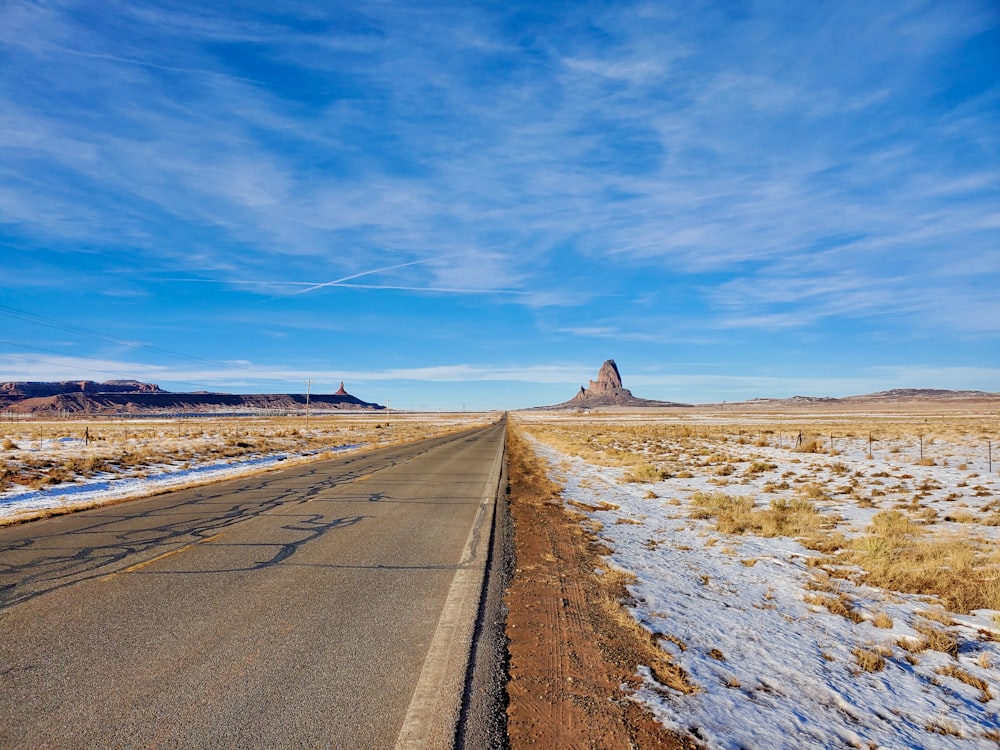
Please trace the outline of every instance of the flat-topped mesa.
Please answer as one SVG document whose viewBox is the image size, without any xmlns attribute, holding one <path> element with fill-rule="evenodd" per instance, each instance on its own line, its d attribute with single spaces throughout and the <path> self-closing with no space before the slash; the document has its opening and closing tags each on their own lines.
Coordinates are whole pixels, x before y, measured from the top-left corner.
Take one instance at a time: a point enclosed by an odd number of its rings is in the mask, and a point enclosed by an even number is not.
<svg viewBox="0 0 1000 750">
<path fill-rule="evenodd" d="M 88 380 L 79 381 L 28 381 L 0 383 L 0 395 L 12 397 L 44 397 L 78 393 L 89 394 L 112 393 L 163 393 L 157 384 L 145 383 L 135 380 L 114 380 L 101 383 Z"/>
<path fill-rule="evenodd" d="M 618 368 L 614 360 L 606 360 L 601 367 L 596 381 L 590 380 L 586 389 L 582 387 L 576 397 L 578 399 L 585 399 L 602 396 L 619 396 L 631 398 L 632 394 L 629 390 L 624 388 Z"/>
</svg>

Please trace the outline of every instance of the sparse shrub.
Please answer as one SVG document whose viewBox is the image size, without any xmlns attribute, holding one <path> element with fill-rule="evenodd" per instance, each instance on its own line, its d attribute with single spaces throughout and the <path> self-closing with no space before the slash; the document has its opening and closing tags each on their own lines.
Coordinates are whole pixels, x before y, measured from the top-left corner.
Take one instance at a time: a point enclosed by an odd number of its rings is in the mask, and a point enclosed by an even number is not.
<svg viewBox="0 0 1000 750">
<path fill-rule="evenodd" d="M 857 647 L 851 650 L 859 667 L 865 671 L 872 673 L 880 671 L 885 667 L 885 660 L 879 652 L 873 649 L 865 647 Z"/>
<path fill-rule="evenodd" d="M 837 531 L 831 533 L 823 532 L 814 534 L 801 538 L 800 541 L 806 548 L 828 555 L 832 554 L 842 549 L 848 545 L 848 540 L 841 532 Z M 817 558 L 810 558 L 811 561 Z"/>
<path fill-rule="evenodd" d="M 670 476 L 669 472 L 650 464 L 646 463 L 639 465 L 623 474 L 622 481 L 630 483 L 650 483 L 664 480 Z"/>
<path fill-rule="evenodd" d="M 9 438 L 4 438 L 1 445 L 2 445 L 3 450 L 17 450 L 19 447 L 14 441 Z"/>
<path fill-rule="evenodd" d="M 944 653 L 957 659 L 959 645 L 957 637 L 948 631 L 935 627 L 929 623 L 917 621 L 913 624 L 913 628 L 925 638 L 926 648 Z"/>
<path fill-rule="evenodd" d="M 820 440 L 815 437 L 806 437 L 794 447 L 793 451 L 800 453 L 822 453 L 822 445 Z"/>
<path fill-rule="evenodd" d="M 892 617 L 884 612 L 879 612 L 872 618 L 872 623 L 875 627 L 883 629 L 891 629 L 894 624 Z"/>
<path fill-rule="evenodd" d="M 976 523 L 979 521 L 979 517 L 975 514 L 971 512 L 963 510 L 958 510 L 947 514 L 944 518 L 945 521 L 957 523 Z"/>
<path fill-rule="evenodd" d="M 800 493 L 806 497 L 815 500 L 828 500 L 829 498 L 824 491 L 822 487 L 815 483 L 806 483 L 799 488 Z"/>
<path fill-rule="evenodd" d="M 752 476 L 777 469 L 777 464 L 764 461 L 758 460 L 751 463 L 749 467 L 746 470 L 745 474 Z"/>
<path fill-rule="evenodd" d="M 938 595 L 953 611 L 964 612 L 979 608 L 1000 609 L 1000 580 L 996 575 L 1000 557 L 996 550 L 981 552 L 977 541 L 962 537 L 940 537 L 928 539 L 921 537 L 926 528 L 915 523 L 897 510 L 877 513 L 867 535 L 853 540 L 847 554 L 849 561 L 862 567 L 866 571 L 865 582 L 871 585 L 903 592 Z"/>
<path fill-rule="evenodd" d="M 807 603 L 824 607 L 832 614 L 844 617 L 855 623 L 863 622 L 865 618 L 853 607 L 853 603 L 849 597 L 844 594 L 837 596 L 829 596 L 814 594 L 808 594 L 803 598 Z"/>
<path fill-rule="evenodd" d="M 954 626 L 954 621 L 950 613 L 941 608 L 934 608 L 936 609 L 922 610 L 916 613 L 923 618 L 937 622 L 948 627 Z"/>
<path fill-rule="evenodd" d="M 771 482 L 767 482 L 762 486 L 762 491 L 766 493 L 772 493 L 783 490 L 789 489 L 790 485 L 785 481 L 777 483 Z"/>
<path fill-rule="evenodd" d="M 696 518 L 716 518 L 716 530 L 728 534 L 755 533 L 765 537 L 802 535 L 814 531 L 832 521 L 819 514 L 811 503 L 800 498 L 790 501 L 776 497 L 767 508 L 756 508 L 753 498 L 745 496 L 734 497 L 721 493 L 707 493 L 697 492 L 690 497 L 694 508 L 691 515 Z"/>
</svg>

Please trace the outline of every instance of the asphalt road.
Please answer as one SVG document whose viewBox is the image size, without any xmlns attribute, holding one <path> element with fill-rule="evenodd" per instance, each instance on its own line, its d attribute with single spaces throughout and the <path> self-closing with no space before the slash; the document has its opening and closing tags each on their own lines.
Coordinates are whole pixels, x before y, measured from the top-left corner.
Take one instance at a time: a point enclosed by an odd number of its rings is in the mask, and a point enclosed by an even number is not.
<svg viewBox="0 0 1000 750">
<path fill-rule="evenodd" d="M 425 748 L 449 746 L 457 716 L 502 455 L 503 424 L 91 511 L 0 529 L 0 748 Z"/>
</svg>

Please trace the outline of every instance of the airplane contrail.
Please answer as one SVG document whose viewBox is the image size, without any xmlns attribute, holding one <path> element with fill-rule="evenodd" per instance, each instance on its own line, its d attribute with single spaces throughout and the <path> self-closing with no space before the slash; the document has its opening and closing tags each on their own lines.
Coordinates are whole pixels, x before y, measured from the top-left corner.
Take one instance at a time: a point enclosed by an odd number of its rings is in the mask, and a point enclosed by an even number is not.
<svg viewBox="0 0 1000 750">
<path fill-rule="evenodd" d="M 314 285 L 305 289 L 299 290 L 286 296 L 295 296 L 311 292 L 326 287 L 342 285 L 346 282 L 359 278 L 381 272 L 394 270 L 402 268 L 444 259 L 457 256 L 448 254 L 447 256 L 438 256 L 431 258 L 413 261 L 370 270 L 357 273 L 334 280 Z"/>
</svg>

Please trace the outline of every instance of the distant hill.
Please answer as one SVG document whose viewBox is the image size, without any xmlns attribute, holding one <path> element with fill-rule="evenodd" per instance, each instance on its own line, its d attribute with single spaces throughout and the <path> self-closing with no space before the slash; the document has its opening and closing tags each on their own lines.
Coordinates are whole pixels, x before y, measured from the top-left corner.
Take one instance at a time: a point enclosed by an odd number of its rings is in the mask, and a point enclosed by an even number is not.
<svg viewBox="0 0 1000 750">
<path fill-rule="evenodd" d="M 974 390 L 960 390 L 897 388 L 874 393 L 844 397 L 798 396 L 787 398 L 757 398 L 742 402 L 732 402 L 717 404 L 698 404 L 703 407 L 731 407 L 740 405 L 753 409 L 767 409 L 775 407 L 805 408 L 815 406 L 839 407 L 848 409 L 879 405 L 932 403 L 951 404 L 963 408 L 970 404 L 981 403 L 1000 404 L 1000 394 Z M 619 370 L 614 360 L 606 360 L 602 366 L 596 379 L 581 387 L 572 399 L 555 405 L 534 407 L 538 410 L 586 410 L 611 407 L 640 408 L 692 407 L 692 404 L 658 401 L 635 397 L 630 390 L 624 388 Z"/>
<path fill-rule="evenodd" d="M 745 403 L 755 405 L 840 405 L 849 406 L 916 403 L 949 403 L 962 401 L 971 402 L 977 401 L 991 402 L 1000 400 L 1000 394 L 975 390 L 961 390 L 898 388 L 873 393 L 842 397 L 795 396 L 790 398 L 766 398 L 754 399 Z"/>
<path fill-rule="evenodd" d="M 847 397 L 841 400 L 889 401 L 912 400 L 994 399 L 1000 397 L 1000 393 L 993 393 L 975 390 L 916 389 L 910 388 L 899 388 L 863 395 Z"/>
<path fill-rule="evenodd" d="M 300 410 L 306 408 L 306 394 L 237 394 L 204 392 L 184 393 L 168 392 L 153 384 L 130 380 L 100 383 L 86 380 L 54 382 L 0 382 L 0 410 L 18 413 L 46 414 L 55 413 L 86 414 L 199 412 L 254 409 L 267 410 Z M 336 410 L 383 410 L 385 406 L 364 401 L 348 393 L 342 383 L 335 394 L 311 394 L 308 399 L 310 408 L 317 411 Z"/>
</svg>

